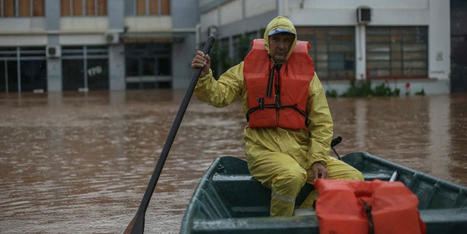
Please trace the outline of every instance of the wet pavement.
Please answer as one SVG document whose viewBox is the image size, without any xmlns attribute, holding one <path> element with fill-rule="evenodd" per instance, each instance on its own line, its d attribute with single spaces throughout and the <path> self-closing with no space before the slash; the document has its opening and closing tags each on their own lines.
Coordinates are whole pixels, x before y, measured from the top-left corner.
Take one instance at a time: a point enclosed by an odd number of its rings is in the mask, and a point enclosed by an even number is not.
<svg viewBox="0 0 467 234">
<path fill-rule="evenodd" d="M 32 94 L 0 93 L 0 233 L 6 233 L 74 233 L 89 232 L 121 233 L 135 214 L 184 94 L 183 90 L 147 90 L 122 92 L 58 93 Z M 336 148 L 341 155 L 352 152 L 365 151 L 467 187 L 467 94 L 417 97 L 354 99 L 330 98 L 329 103 L 334 121 L 334 133 L 345 139 Z M 215 158 L 222 155 L 231 155 L 244 158 L 243 137 L 244 118 L 240 111 L 240 103 L 236 102 L 225 108 L 214 108 L 193 98 L 186 113 L 146 214 L 146 233 L 178 233 L 185 208 L 203 173 Z"/>
</svg>

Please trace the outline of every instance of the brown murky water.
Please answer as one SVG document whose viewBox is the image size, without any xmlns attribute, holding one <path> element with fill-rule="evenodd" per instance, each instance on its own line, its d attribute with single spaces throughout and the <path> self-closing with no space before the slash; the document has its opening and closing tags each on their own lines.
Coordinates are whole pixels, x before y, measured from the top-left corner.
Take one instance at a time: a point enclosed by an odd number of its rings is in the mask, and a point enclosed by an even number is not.
<svg viewBox="0 0 467 234">
<path fill-rule="evenodd" d="M 121 233 L 135 214 L 185 91 L 159 90 L 112 92 L 29 94 L 0 94 L 0 233 L 41 233 L 50 232 L 73 233 L 90 232 Z M 336 148 L 342 154 L 358 151 L 365 151 L 459 184 L 467 186 L 467 94 L 420 97 L 357 99 L 328 99 L 335 123 L 335 135 L 341 135 L 345 140 Z M 223 155 L 244 157 L 242 131 L 244 123 L 239 101 L 226 108 L 218 109 L 197 101 L 193 98 L 181 126 L 146 214 L 146 233 L 177 233 L 187 204 L 200 178 L 214 158 Z"/>
</svg>

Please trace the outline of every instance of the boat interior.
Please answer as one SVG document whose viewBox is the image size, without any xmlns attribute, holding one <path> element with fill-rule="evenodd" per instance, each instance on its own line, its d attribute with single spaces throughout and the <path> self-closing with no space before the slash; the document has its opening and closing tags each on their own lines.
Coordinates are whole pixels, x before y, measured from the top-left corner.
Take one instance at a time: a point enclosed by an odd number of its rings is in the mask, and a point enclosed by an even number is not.
<svg viewBox="0 0 467 234">
<path fill-rule="evenodd" d="M 227 233 L 231 231 L 237 233 L 250 233 L 251 231 L 269 233 L 273 230 L 278 232 L 286 230 L 290 232 L 308 230 L 312 233 L 318 233 L 318 221 L 314 211 L 306 212 L 299 216 L 291 217 L 269 217 L 270 190 L 259 183 L 249 173 L 245 161 L 234 157 L 225 156 L 217 159 L 207 171 L 194 195 L 185 215 L 183 225 L 188 225 L 192 233 L 208 233 L 213 230 L 222 230 Z M 428 233 L 455 233 L 460 230 L 467 230 L 467 188 L 440 179 L 402 166 L 380 158 L 367 153 L 351 153 L 341 158 L 348 163 L 362 172 L 366 180 L 387 180 L 400 181 L 419 197 L 419 209 L 422 220 L 427 224 Z M 296 199 L 297 208 L 313 188 L 312 185 L 306 184 Z M 450 227 L 451 232 L 446 232 L 446 224 Z"/>
</svg>

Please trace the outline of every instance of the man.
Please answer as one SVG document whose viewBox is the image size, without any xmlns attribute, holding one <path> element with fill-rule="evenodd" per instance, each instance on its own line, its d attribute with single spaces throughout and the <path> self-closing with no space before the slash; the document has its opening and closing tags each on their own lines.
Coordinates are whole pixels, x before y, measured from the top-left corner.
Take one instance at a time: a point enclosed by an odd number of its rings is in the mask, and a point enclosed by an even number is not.
<svg viewBox="0 0 467 234">
<path fill-rule="evenodd" d="M 243 111 L 250 125 L 244 129 L 245 149 L 249 169 L 253 177 L 271 190 L 271 199 L 270 216 L 290 216 L 294 214 L 295 199 L 305 183 L 312 183 L 318 178 L 364 180 L 361 173 L 343 162 L 329 156 L 330 146 L 333 133 L 333 124 L 324 91 L 314 69 L 313 63 L 308 54 L 309 43 L 297 41 L 296 31 L 291 21 L 287 17 L 278 16 L 268 24 L 264 34 L 264 40 L 254 40 L 252 49 L 243 62 L 231 68 L 216 81 L 210 69 L 210 57 L 199 50 L 192 61 L 192 69 L 204 67 L 195 90 L 195 97 L 216 107 L 226 106 L 238 97 L 242 97 Z M 311 208 L 313 203 L 317 198 L 317 192 L 312 192 L 302 204 L 301 208 Z"/>
</svg>

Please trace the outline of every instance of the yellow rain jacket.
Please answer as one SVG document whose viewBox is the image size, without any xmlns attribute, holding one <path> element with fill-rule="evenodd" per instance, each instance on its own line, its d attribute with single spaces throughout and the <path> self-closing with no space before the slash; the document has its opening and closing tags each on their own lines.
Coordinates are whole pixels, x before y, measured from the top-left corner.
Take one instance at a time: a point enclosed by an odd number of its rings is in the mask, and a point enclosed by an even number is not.
<svg viewBox="0 0 467 234">
<path fill-rule="evenodd" d="M 315 73 L 308 90 L 309 95 L 307 103 L 308 121 L 308 130 L 295 130 L 280 128 L 252 128 L 246 127 L 244 131 L 245 149 L 249 169 L 253 177 L 272 190 L 271 215 L 292 215 L 294 208 L 294 200 L 305 182 L 312 182 L 311 164 L 321 162 L 328 169 L 328 175 L 332 176 L 328 163 L 345 164 L 329 156 L 331 142 L 333 134 L 333 124 L 325 94 L 319 79 Z M 200 78 L 194 92 L 195 96 L 200 100 L 217 107 L 227 106 L 237 98 L 241 98 L 243 105 L 243 113 L 246 114 L 248 110 L 247 92 L 243 74 L 244 61 L 226 71 L 216 82 L 211 72 Z M 279 27 L 296 33 L 295 27 L 287 17 L 278 16 L 269 23 L 264 34 L 265 48 L 269 53 L 268 32 Z M 296 36 L 288 55 L 289 57 L 292 52 L 296 42 Z M 306 205 L 311 207 L 312 200 L 316 199 L 317 193 Z"/>
</svg>

